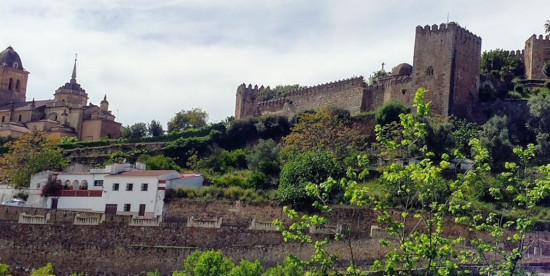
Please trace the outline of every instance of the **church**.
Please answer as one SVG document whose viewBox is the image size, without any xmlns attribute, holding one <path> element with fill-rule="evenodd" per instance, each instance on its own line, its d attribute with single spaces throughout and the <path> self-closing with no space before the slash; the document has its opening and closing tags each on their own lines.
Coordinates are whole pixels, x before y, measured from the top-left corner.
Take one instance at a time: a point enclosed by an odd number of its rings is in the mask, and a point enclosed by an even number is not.
<svg viewBox="0 0 550 276">
<path fill-rule="evenodd" d="M 26 92 L 29 72 L 23 66 L 21 59 L 15 50 L 10 46 L 0 53 L 0 136 L 4 137 L 9 136 L 16 137 L 35 130 L 44 131 L 51 135 L 62 137 L 75 137 L 80 140 L 96 140 L 104 137 L 111 138 L 120 138 L 122 125 L 115 121 L 115 117 L 110 110 L 106 95 L 98 106 L 88 102 L 88 95 L 76 79 L 76 58 L 70 81 L 58 88 L 54 94 L 54 99 L 44 100 L 35 100 L 27 101 Z"/>
</svg>

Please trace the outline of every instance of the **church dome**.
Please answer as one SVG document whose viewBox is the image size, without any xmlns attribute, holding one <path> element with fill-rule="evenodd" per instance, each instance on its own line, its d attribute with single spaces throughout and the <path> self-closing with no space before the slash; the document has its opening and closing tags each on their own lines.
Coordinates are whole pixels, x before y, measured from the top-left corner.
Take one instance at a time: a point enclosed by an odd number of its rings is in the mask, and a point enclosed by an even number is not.
<svg viewBox="0 0 550 276">
<path fill-rule="evenodd" d="M 412 70 L 413 68 L 410 64 L 404 63 L 402 63 L 395 67 L 392 71 L 392 75 L 395 76 L 407 75 L 407 76 L 412 74 Z"/>
<path fill-rule="evenodd" d="M 21 60 L 17 52 L 10 46 L 8 46 L 4 51 L 0 52 L 0 66 L 6 66 L 21 70 L 24 70 Z"/>
</svg>

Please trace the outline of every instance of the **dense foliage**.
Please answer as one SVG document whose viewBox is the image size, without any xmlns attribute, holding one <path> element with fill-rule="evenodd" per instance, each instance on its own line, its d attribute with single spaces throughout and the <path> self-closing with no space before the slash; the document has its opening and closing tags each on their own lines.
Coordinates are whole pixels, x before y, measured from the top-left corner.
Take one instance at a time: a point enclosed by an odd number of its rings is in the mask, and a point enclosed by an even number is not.
<svg viewBox="0 0 550 276">
<path fill-rule="evenodd" d="M 17 139 L 6 144 L 9 149 L 8 153 L 4 154 L 0 159 L 0 169 L 2 173 L 2 181 L 20 188 L 29 186 L 31 176 L 36 173 L 47 170 L 60 170 L 65 167 L 67 163 L 60 148 L 58 147 L 59 137 L 48 136 L 43 132 L 34 131 L 23 135 Z"/>
</svg>

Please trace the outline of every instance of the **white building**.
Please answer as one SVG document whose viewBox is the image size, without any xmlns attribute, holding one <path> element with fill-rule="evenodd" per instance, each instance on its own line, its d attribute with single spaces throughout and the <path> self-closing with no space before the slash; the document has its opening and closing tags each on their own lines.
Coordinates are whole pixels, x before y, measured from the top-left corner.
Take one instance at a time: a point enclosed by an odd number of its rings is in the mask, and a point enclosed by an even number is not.
<svg viewBox="0 0 550 276">
<path fill-rule="evenodd" d="M 36 174 L 31 179 L 27 206 L 60 209 L 84 210 L 116 214 L 125 214 L 149 217 L 162 215 L 164 204 L 165 190 L 183 187 L 201 187 L 204 179 L 201 174 L 181 174 L 174 170 L 146 170 L 145 165 L 139 163 L 135 165 L 125 164 L 117 164 L 109 165 L 102 169 L 92 169 L 88 172 L 53 172 L 49 171 Z M 56 182 L 62 185 L 63 189 L 55 196 L 43 197 L 30 190 L 37 190 L 41 191 L 48 182 Z"/>
</svg>

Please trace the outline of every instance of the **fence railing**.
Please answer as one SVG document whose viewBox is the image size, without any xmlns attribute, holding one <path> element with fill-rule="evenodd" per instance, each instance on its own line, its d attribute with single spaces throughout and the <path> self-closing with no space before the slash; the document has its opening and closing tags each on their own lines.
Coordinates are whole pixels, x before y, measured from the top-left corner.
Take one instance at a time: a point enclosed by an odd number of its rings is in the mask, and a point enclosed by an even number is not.
<svg viewBox="0 0 550 276">
<path fill-rule="evenodd" d="M 74 220 L 74 225 L 98 225 L 101 223 L 105 221 L 105 214 L 76 214 Z"/>
<path fill-rule="evenodd" d="M 221 228 L 222 221 L 222 217 L 219 217 L 215 220 L 197 220 L 192 216 L 188 219 L 187 223 L 187 227 L 191 227 L 210 228 Z"/>
<path fill-rule="evenodd" d="M 130 218 L 129 226 L 143 226 L 150 227 L 152 226 L 157 227 L 161 225 L 162 221 L 162 216 L 152 217 L 153 218 L 137 217 L 134 216 Z"/>
<path fill-rule="evenodd" d="M 255 217 L 251 222 L 249 228 L 249 229 L 254 230 L 273 231 L 280 231 L 277 226 L 276 226 L 271 222 L 264 222 L 256 221 Z"/>
<path fill-rule="evenodd" d="M 59 196 L 64 197 L 101 197 L 104 191 L 100 190 L 61 190 L 59 194 Z"/>
<path fill-rule="evenodd" d="M 27 214 L 24 212 L 19 214 L 19 218 L 18 223 L 23 224 L 47 224 L 50 219 L 50 212 L 45 215 L 33 215 Z"/>
</svg>

